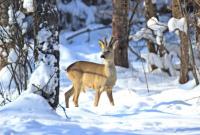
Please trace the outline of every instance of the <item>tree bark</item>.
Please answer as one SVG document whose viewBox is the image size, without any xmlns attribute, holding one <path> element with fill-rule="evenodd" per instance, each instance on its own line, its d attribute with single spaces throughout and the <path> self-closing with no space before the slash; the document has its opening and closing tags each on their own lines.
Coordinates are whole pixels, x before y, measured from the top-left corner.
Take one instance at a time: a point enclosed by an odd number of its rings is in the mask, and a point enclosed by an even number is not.
<svg viewBox="0 0 200 135">
<path fill-rule="evenodd" d="M 189 59 L 189 41 L 187 33 L 180 31 L 179 30 L 179 34 L 181 42 L 181 67 L 180 72 L 179 83 L 183 84 L 187 82 L 189 79 L 188 75 Z M 176 17 L 174 18 L 181 19 L 179 18 L 183 17 L 183 12 L 182 14 L 180 0 L 173 0 L 172 5 L 172 13 L 173 17 Z"/>
<path fill-rule="evenodd" d="M 198 47 L 199 51 L 200 49 L 200 26 L 196 26 L 196 40 Z"/>
<path fill-rule="evenodd" d="M 200 0 L 195 0 L 196 3 L 194 4 L 196 4 L 195 9 L 196 17 L 195 18 L 196 32 L 196 38 L 197 46 L 200 52 L 200 24 L 198 24 L 198 18 L 200 18 Z"/>
<path fill-rule="evenodd" d="M 128 27 L 129 23 L 128 20 L 128 16 L 129 0 L 113 0 L 113 9 L 112 26 L 112 36 L 116 39 L 118 40 L 116 49 L 115 50 L 115 56 L 114 60 L 116 65 L 128 68 L 129 67 L 128 58 Z"/>
<path fill-rule="evenodd" d="M 9 21 L 8 13 L 8 9 L 10 4 L 9 1 L 1 0 L 0 1 L 0 26 L 4 27 L 8 26 L 8 19 Z M 0 48 L 1 49 L 0 54 L 0 71 L 7 63 L 7 57 L 6 57 L 3 55 L 2 55 L 6 48 L 5 49 L 6 45 L 5 43 L 5 45 L 1 45 Z M 2 39 L 3 37 L 1 32 L 0 34 L 0 38 L 1 36 L 0 40 L 2 41 L 5 39 Z"/>
<path fill-rule="evenodd" d="M 152 2 L 152 0 L 145 0 L 145 17 L 147 22 L 151 17 L 156 17 L 156 11 L 155 7 Z M 147 40 L 147 46 L 148 50 L 150 53 L 154 53 L 157 54 L 156 49 L 154 43 L 149 40 Z M 151 70 L 153 70 L 157 68 L 155 65 L 151 65 Z"/>
<path fill-rule="evenodd" d="M 8 16 L 8 9 L 10 4 L 9 0 L 5 1 L 6 0 L 0 0 L 0 26 L 2 26 L 6 27 L 8 25 L 8 21 L 9 17 Z"/>
</svg>

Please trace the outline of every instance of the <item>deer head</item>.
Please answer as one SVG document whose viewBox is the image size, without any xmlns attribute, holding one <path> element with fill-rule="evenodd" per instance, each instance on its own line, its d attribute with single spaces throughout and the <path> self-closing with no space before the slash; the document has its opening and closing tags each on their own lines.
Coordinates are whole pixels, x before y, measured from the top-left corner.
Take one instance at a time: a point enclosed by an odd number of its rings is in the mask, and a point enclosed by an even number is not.
<svg viewBox="0 0 200 135">
<path fill-rule="evenodd" d="M 100 57 L 104 59 L 105 60 L 110 61 L 108 60 L 113 60 L 114 58 L 114 50 L 116 47 L 116 41 L 118 40 L 113 39 L 113 38 L 112 36 L 110 40 L 108 43 L 105 37 L 104 40 L 105 41 L 99 40 L 99 44 L 102 50 L 102 53 Z"/>
</svg>

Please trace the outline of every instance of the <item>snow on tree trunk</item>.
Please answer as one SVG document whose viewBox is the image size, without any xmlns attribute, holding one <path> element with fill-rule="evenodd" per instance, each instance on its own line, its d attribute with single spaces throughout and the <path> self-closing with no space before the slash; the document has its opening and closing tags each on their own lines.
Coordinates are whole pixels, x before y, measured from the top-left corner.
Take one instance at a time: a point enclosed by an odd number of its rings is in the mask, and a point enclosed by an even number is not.
<svg viewBox="0 0 200 135">
<path fill-rule="evenodd" d="M 23 8 L 25 8 L 28 13 L 30 13 L 34 12 L 34 2 L 33 1 L 35 0 L 23 0 Z"/>
<path fill-rule="evenodd" d="M 185 17 L 180 18 L 182 19 L 177 19 L 173 17 L 168 21 L 168 25 L 169 31 L 173 32 L 171 31 L 179 30 L 183 32 L 187 33 L 188 30 L 187 21 Z"/>
<path fill-rule="evenodd" d="M 181 64 L 180 75 L 179 82 L 182 84 L 186 83 L 189 79 L 188 74 L 189 58 L 189 41 L 187 33 L 180 31 L 179 30 L 179 34 L 181 42 Z M 183 12 L 182 14 L 180 0 L 173 0 L 172 5 L 172 13 L 173 17 L 178 18 L 176 19 L 181 19 L 179 18 L 183 17 Z"/>
<path fill-rule="evenodd" d="M 113 5 L 113 9 L 112 24 L 112 34 L 114 38 L 118 40 L 118 44 L 115 50 L 115 56 L 114 60 L 116 65 L 128 68 L 129 67 L 128 58 L 128 16 L 129 0 L 114 0 L 112 1 Z"/>
<path fill-rule="evenodd" d="M 48 78 L 44 76 L 47 76 L 48 76 L 49 81 L 45 81 L 46 85 L 45 88 L 40 85 L 40 83 L 45 83 L 43 82 L 38 82 L 38 83 L 34 85 L 40 90 L 41 90 L 41 95 L 47 99 L 50 105 L 54 108 L 56 108 L 59 102 L 59 87 L 60 89 L 59 80 L 60 77 L 59 72 L 59 43 L 58 39 L 59 29 L 59 15 L 56 6 L 56 0 L 49 0 L 39 1 L 35 2 L 37 5 L 37 10 L 35 10 L 42 14 L 40 14 L 36 15 L 38 16 L 37 21 L 39 28 L 38 32 L 37 33 L 37 40 L 38 44 L 37 49 L 39 56 L 40 65 L 39 65 L 38 69 L 39 68 L 45 69 L 41 67 L 40 66 L 46 67 L 47 71 L 44 75 L 43 77 L 43 75 L 40 76 L 42 77 L 37 79 Z M 36 69 L 35 73 L 36 75 L 37 73 L 37 69 Z M 34 81 L 31 82 L 34 84 Z M 29 87 L 29 89 L 33 89 L 31 88 Z M 31 78 L 34 78 L 34 74 L 33 77 Z"/>
<path fill-rule="evenodd" d="M 153 5 L 152 1 L 150 0 L 145 0 L 145 17 L 147 22 L 151 17 L 155 17 L 156 15 L 156 10 L 154 6 Z M 149 40 L 147 40 L 147 46 L 148 50 L 150 53 L 154 53 L 157 54 L 156 49 L 154 43 Z M 153 70 L 157 68 L 155 65 L 151 65 L 151 70 Z"/>
</svg>

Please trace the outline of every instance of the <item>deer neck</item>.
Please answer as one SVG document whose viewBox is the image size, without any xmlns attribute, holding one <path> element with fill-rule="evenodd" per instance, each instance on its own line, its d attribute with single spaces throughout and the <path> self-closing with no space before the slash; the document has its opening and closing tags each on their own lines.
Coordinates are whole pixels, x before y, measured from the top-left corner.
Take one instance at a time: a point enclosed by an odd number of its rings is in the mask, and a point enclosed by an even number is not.
<svg viewBox="0 0 200 135">
<path fill-rule="evenodd" d="M 110 61 L 105 60 L 104 62 L 105 68 L 105 74 L 107 77 L 111 77 L 112 79 L 112 77 L 116 78 L 116 70 L 115 65 L 113 60 L 108 60 Z"/>
</svg>

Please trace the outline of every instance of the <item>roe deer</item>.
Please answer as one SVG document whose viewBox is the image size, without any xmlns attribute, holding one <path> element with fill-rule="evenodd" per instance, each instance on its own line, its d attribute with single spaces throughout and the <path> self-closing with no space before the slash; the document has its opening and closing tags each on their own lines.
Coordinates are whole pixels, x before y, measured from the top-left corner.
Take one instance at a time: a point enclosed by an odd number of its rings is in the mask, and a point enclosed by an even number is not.
<svg viewBox="0 0 200 135">
<path fill-rule="evenodd" d="M 107 95 L 111 104 L 114 106 L 114 102 L 112 94 L 112 89 L 115 84 L 117 78 L 116 74 L 116 70 L 114 62 L 114 49 L 116 45 L 115 42 L 117 41 L 112 38 L 111 39 L 109 43 L 105 39 L 104 41 L 100 40 L 99 39 L 99 44 L 102 50 L 102 55 L 100 57 L 104 59 L 104 64 L 99 64 L 91 62 L 81 61 L 76 62 L 70 65 L 66 70 L 68 77 L 72 82 L 73 85 L 71 89 L 65 93 L 65 99 L 67 109 L 69 106 L 69 99 L 73 94 L 73 101 L 75 105 L 75 107 L 78 107 L 78 101 L 79 95 L 81 91 L 85 92 L 86 88 L 91 88 L 95 90 L 96 92 L 94 104 L 94 106 L 98 106 L 99 100 L 102 92 L 105 91 L 107 92 Z"/>
</svg>

